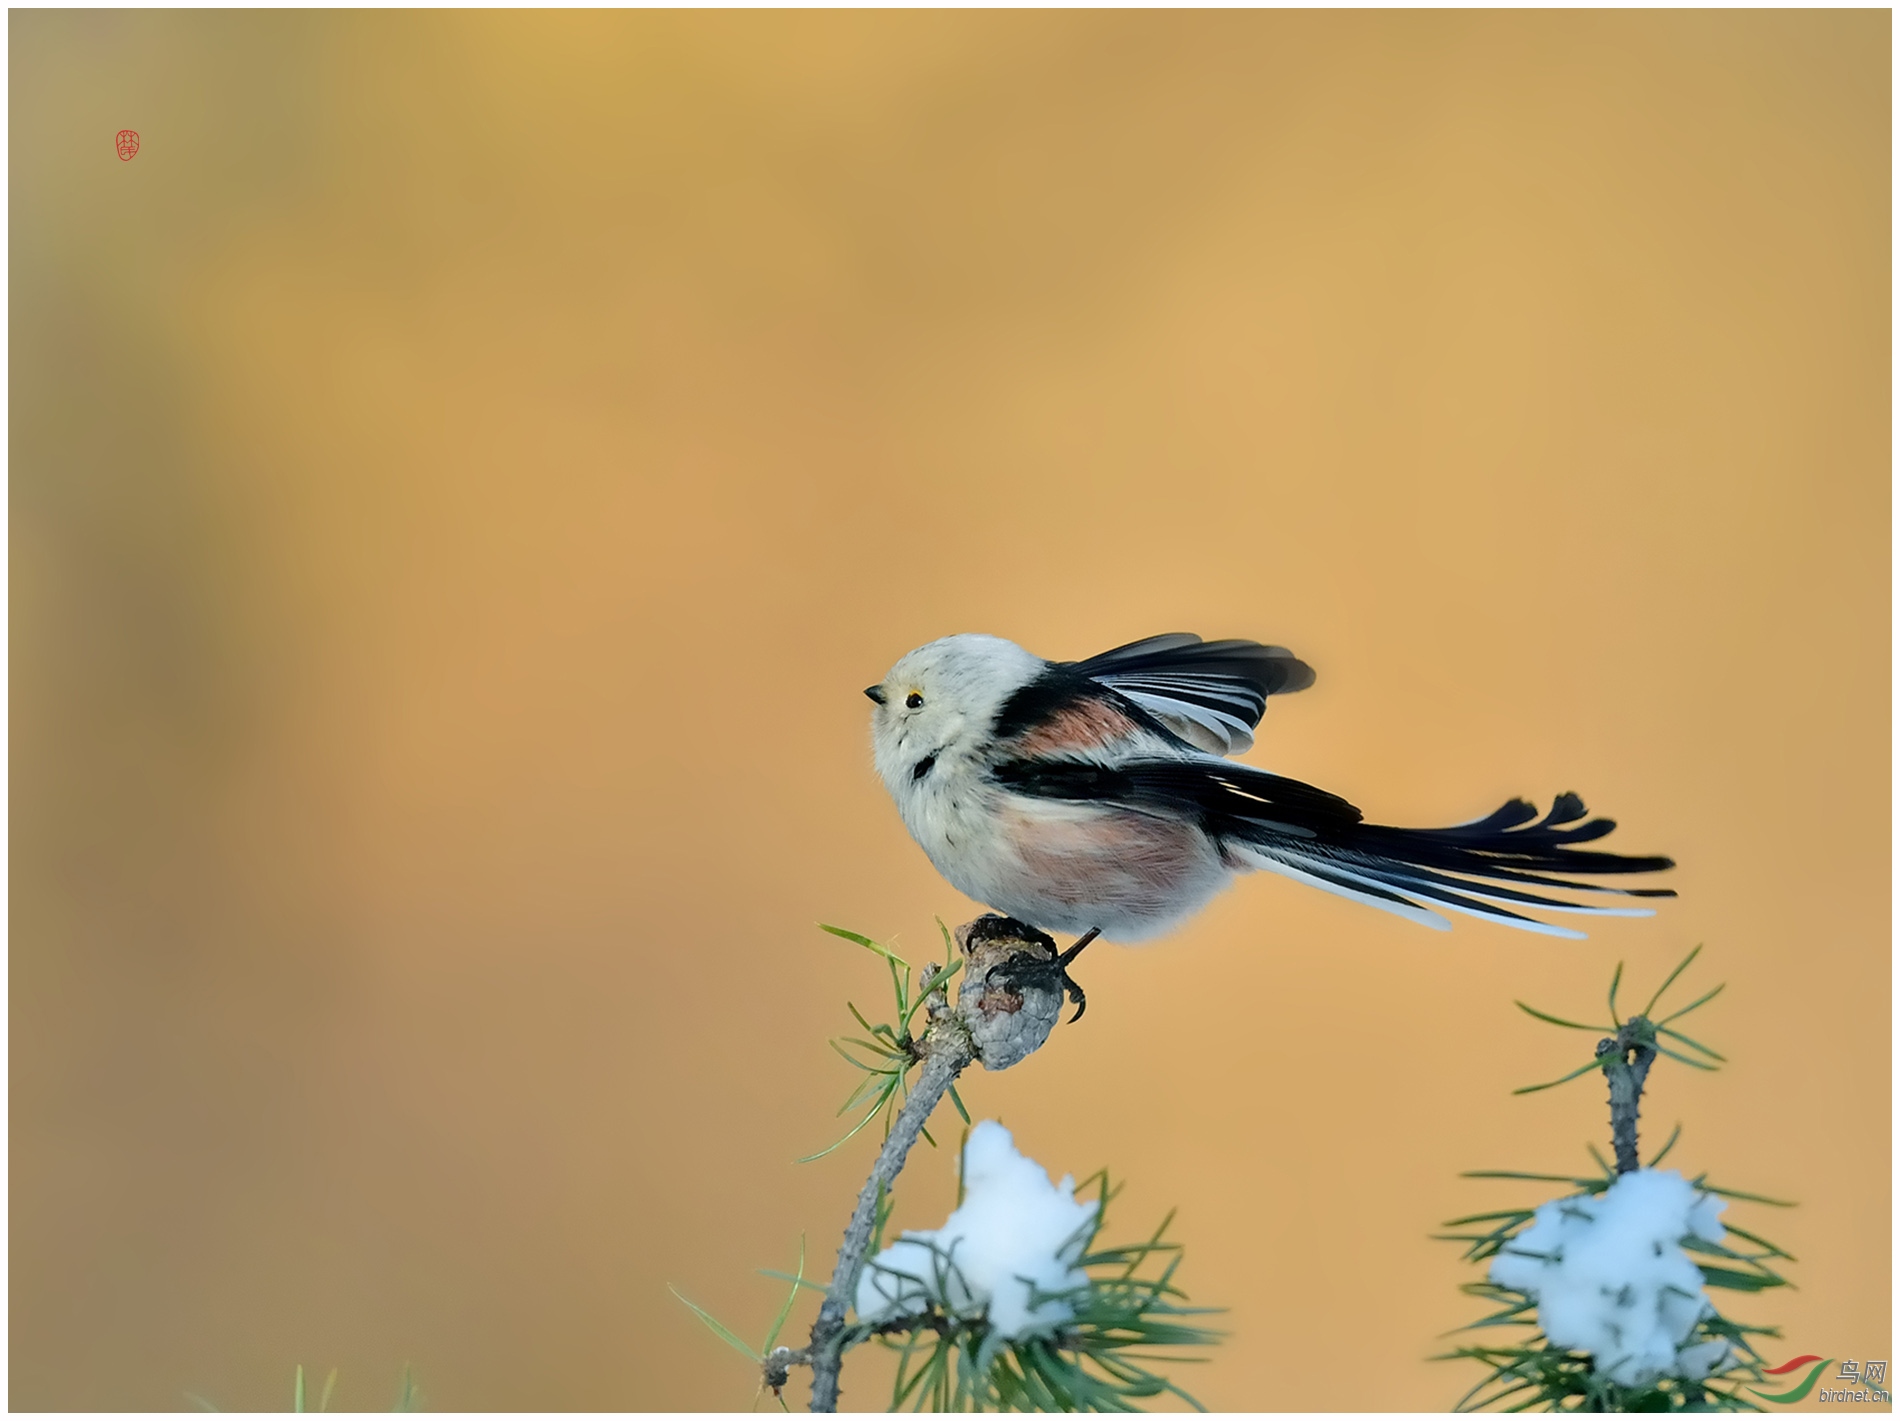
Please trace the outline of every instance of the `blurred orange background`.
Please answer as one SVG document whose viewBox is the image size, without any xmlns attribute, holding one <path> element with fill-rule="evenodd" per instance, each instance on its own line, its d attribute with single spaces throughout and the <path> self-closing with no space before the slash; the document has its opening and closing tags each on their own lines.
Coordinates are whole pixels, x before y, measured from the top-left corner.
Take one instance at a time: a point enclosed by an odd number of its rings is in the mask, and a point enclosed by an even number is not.
<svg viewBox="0 0 1900 1421">
<path fill-rule="evenodd" d="M 1177 1378 L 1218 1408 L 1446 1407 L 1478 1372 L 1423 1360 L 1477 1310 L 1442 1219 L 1542 1196 L 1542 1186 L 1459 1180 L 1461 1169 L 1583 1170 L 1608 1133 L 1600 1081 L 1512 1097 L 1586 1059 L 1591 1040 L 1529 1021 L 1510 1002 L 1593 1015 L 1619 959 L 1639 1003 L 1691 945 L 1708 944 L 1686 985 L 1732 984 L 1696 1021 L 1733 1065 L 1705 1078 L 1663 1061 L 1651 1078 L 1646 1138 L 1685 1122 L 1674 1163 L 1801 1206 L 1729 1213 L 1792 1250 L 1797 1291 L 1718 1299 L 1739 1318 L 1783 1324 L 1781 1355 L 1890 1356 L 1889 582 L 1890 20 L 1888 13 L 24 13 L 11 15 L 11 1398 L 15 1408 L 286 1407 L 292 1366 L 341 1367 L 337 1406 L 387 1407 L 406 1360 L 436 1408 L 745 1408 L 756 1378 L 666 1292 L 669 1281 L 749 1336 L 764 1333 L 803 1233 L 822 1277 L 875 1147 L 870 1133 L 814 1165 L 852 1075 L 824 1044 L 885 991 L 875 961 L 812 926 L 842 922 L 923 960 L 937 929 L 973 915 L 913 847 L 869 765 L 865 686 L 916 643 L 978 629 L 1066 659 L 1167 629 L 1285 642 L 1319 669 L 1317 688 L 1271 707 L 1253 761 L 1342 792 L 1384 823 L 1442 824 L 1571 787 L 1622 824 L 1610 847 L 1676 855 L 1680 902 L 1568 944 L 1465 920 L 1444 936 L 1280 880 L 1250 879 L 1159 946 L 1089 954 L 1089 1016 L 1012 1073 L 966 1079 L 964 1098 L 1054 1171 L 1125 1176 L 1113 1233 L 1134 1237 L 1175 1206 L 1189 1292 L 1230 1309 L 1219 1354 Z M 955 1189 L 949 1152 L 922 1149 L 902 1182 L 896 1223 L 938 1224 Z M 846 1405 L 880 1406 L 881 1364 L 853 1356 Z"/>
</svg>

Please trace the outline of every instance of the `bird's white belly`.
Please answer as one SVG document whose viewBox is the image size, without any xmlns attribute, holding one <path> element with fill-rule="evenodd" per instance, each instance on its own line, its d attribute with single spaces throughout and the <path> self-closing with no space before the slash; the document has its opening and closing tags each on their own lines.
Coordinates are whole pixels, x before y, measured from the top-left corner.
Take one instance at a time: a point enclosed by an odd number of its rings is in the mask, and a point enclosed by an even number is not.
<svg viewBox="0 0 1900 1421">
<path fill-rule="evenodd" d="M 1016 795 L 988 785 L 975 789 L 916 795 L 905 816 L 909 828 L 937 868 L 959 891 L 1003 913 L 1045 930 L 1077 934 L 1099 927 L 1106 938 L 1127 942 L 1153 937 L 1202 908 L 1231 877 L 1211 839 L 1193 824 L 1089 802 L 1047 800 Z"/>
</svg>

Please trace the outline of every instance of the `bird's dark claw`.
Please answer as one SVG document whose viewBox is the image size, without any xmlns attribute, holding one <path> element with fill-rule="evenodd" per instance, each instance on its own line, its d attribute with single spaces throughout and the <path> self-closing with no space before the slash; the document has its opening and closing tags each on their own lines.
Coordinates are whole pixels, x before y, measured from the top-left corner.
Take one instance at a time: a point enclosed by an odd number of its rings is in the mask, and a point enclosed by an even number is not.
<svg viewBox="0 0 1900 1421">
<path fill-rule="evenodd" d="M 986 985 L 999 981 L 1004 985 L 1026 981 L 1055 979 L 1053 983 L 1077 1009 L 1069 1021 L 1070 1025 L 1079 1020 L 1086 1010 L 1086 994 L 1069 972 L 1069 966 L 1098 935 L 1100 929 L 1092 929 L 1066 951 L 1040 963 L 999 964 L 989 969 L 984 978 Z"/>
<path fill-rule="evenodd" d="M 1060 982 L 1069 1000 L 1075 1003 L 1076 1011 L 1069 1021 L 1069 1025 L 1079 1021 L 1086 1009 L 1086 996 L 1082 988 L 1074 980 L 1065 969 L 1060 974 Z"/>
<path fill-rule="evenodd" d="M 1057 958 L 1055 964 L 1061 984 L 1068 998 L 1076 1004 L 1076 1012 L 1070 1019 L 1070 1025 L 1079 1020 L 1086 1010 L 1086 996 L 1083 990 L 1070 974 L 1069 966 L 1099 934 L 1100 928 L 1092 928 Z"/>
</svg>

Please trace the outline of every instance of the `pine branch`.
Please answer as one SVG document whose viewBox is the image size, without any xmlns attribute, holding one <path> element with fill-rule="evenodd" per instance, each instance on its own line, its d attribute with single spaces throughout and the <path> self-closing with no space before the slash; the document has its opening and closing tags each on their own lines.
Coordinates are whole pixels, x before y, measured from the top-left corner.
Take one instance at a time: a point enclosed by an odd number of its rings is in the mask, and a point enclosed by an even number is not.
<svg viewBox="0 0 1900 1421">
<path fill-rule="evenodd" d="M 959 1073 L 976 1059 L 968 1033 L 946 1010 L 934 1019 L 922 1045 L 925 1056 L 922 1073 L 907 1102 L 893 1120 L 891 1130 L 863 1187 L 841 1245 L 831 1285 L 815 1323 L 807 1352 L 812 1370 L 811 1411 L 836 1411 L 845 1319 L 871 1239 L 878 1200 L 896 1178 L 927 1119 Z"/>
<path fill-rule="evenodd" d="M 1007 918 L 986 915 L 956 930 L 965 961 L 956 1010 L 951 1008 L 942 990 L 952 971 L 927 964 L 919 996 L 929 1025 L 910 1051 L 922 1064 L 921 1074 L 896 1114 L 847 1226 L 831 1281 L 805 1350 L 778 1349 L 764 1359 L 767 1385 L 782 1385 L 788 1365 L 805 1364 L 812 1368 L 811 1412 L 836 1411 L 843 1352 L 849 1340 L 845 1318 L 853 1302 L 858 1278 L 875 1233 L 879 1209 L 933 1111 L 965 1068 L 980 1060 L 992 1071 L 1006 1068 L 1041 1047 L 1060 1012 L 1064 985 L 1053 941 L 1045 934 Z M 900 1018 L 908 1022 L 906 993 L 899 987 Z M 832 930 L 881 951 L 870 941 Z"/>
</svg>

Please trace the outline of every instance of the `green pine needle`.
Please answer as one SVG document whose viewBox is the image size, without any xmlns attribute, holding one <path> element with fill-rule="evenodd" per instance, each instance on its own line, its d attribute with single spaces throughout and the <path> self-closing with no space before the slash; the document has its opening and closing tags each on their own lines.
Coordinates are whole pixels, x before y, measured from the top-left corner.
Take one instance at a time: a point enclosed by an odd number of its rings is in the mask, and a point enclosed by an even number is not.
<svg viewBox="0 0 1900 1421">
<path fill-rule="evenodd" d="M 1666 1035 L 1708 1056 L 1717 1061 L 1726 1063 L 1727 1059 L 1724 1055 L 1698 1042 L 1673 1028 L 1666 1026 L 1658 1026 L 1658 1033 Z"/>
<path fill-rule="evenodd" d="M 758 1269 L 758 1274 L 775 1280 L 794 1284 L 798 1287 L 823 1294 L 828 1291 L 828 1284 L 809 1278 L 801 1278 L 781 1270 L 767 1269 Z"/>
<path fill-rule="evenodd" d="M 1705 1184 L 1698 1180 L 1697 1187 L 1725 1199 L 1758 1203 L 1774 1207 L 1787 1208 L 1797 1207 L 1796 1202 L 1779 1200 L 1761 1195 L 1723 1188 Z"/>
<path fill-rule="evenodd" d="M 689 1309 L 716 1336 L 755 1364 L 760 1360 L 759 1356 L 729 1328 L 708 1312 L 687 1298 L 673 1285 L 669 1283 L 668 1287 L 675 1297 Z"/>
<path fill-rule="evenodd" d="M 392 1410 L 396 1412 L 410 1412 L 419 1411 L 422 1406 L 422 1396 L 415 1384 L 410 1364 L 406 1362 L 395 1405 Z"/>
<path fill-rule="evenodd" d="M 1594 1058 L 1585 1064 L 1554 1080 L 1516 1089 L 1511 1094 L 1518 1095 L 1535 1093 L 1550 1089 L 1588 1073 L 1599 1070 L 1600 1062 Z"/>
<path fill-rule="evenodd" d="M 805 1259 L 805 1236 L 801 1234 L 798 1259 L 792 1288 L 773 1322 L 760 1351 L 761 1358 L 771 1353 L 797 1298 L 800 1288 L 804 1286 L 803 1268 Z"/>
<path fill-rule="evenodd" d="M 820 930 L 837 937 L 858 944 L 896 964 L 908 968 L 909 964 L 886 947 L 863 935 L 850 930 L 823 923 L 818 923 Z"/>
<path fill-rule="evenodd" d="M 1682 972 L 1691 964 L 1703 948 L 1699 943 L 1664 980 L 1640 1014 L 1648 1018 L 1664 994 Z"/>
<path fill-rule="evenodd" d="M 836 1113 L 842 1117 L 871 1101 L 868 1111 L 850 1130 L 823 1150 L 800 1158 L 798 1164 L 820 1160 L 841 1147 L 881 1116 L 886 1137 L 896 1112 L 908 1095 L 910 1073 L 920 1062 L 911 1032 L 912 1021 L 933 993 L 942 990 L 965 964 L 955 953 L 948 929 L 938 919 L 938 925 L 951 954 L 950 961 L 919 982 L 906 960 L 863 934 L 826 924 L 818 925 L 827 933 L 866 947 L 883 959 L 889 974 L 896 1027 L 872 1021 L 849 1000 L 846 1009 L 869 1037 L 844 1036 L 830 1040 L 830 1047 L 861 1076 Z M 969 1112 L 953 1086 L 950 1091 L 953 1104 L 967 1124 Z M 934 1146 L 935 1140 L 926 1129 L 923 1137 Z"/>
<path fill-rule="evenodd" d="M 1615 1028 L 1607 1028 L 1595 1025 L 1572 1022 L 1546 1013 L 1531 1007 L 1522 1001 L 1518 1000 L 1513 1003 L 1521 1010 L 1538 1019 L 1562 1027 L 1600 1033 L 1605 1032 L 1614 1032 Z"/>
<path fill-rule="evenodd" d="M 1696 1069 L 1712 1073 L 1720 1068 L 1716 1065 L 1703 1062 L 1658 1044 L 1655 1049 L 1661 1055 Z"/>
<path fill-rule="evenodd" d="M 420 1409 L 421 1397 L 414 1384 L 410 1366 L 406 1363 L 393 1412 L 406 1412 Z M 293 1374 L 292 1397 L 292 1411 L 300 1413 L 305 1411 L 307 1402 L 306 1381 L 302 1365 L 298 1363 Z M 328 1373 L 320 1392 L 316 1410 L 320 1413 L 328 1411 L 335 1392 L 340 1373 L 338 1368 L 332 1367 Z M 183 1398 L 198 1411 L 217 1413 L 221 1409 L 199 1393 L 183 1392 Z"/>
<path fill-rule="evenodd" d="M 1721 993 L 1725 989 L 1726 983 L 1717 986 L 1696 999 L 1687 1006 L 1678 1010 L 1658 1023 L 1659 1027 L 1679 1019 L 1698 1009 Z"/>
<path fill-rule="evenodd" d="M 1682 1130 L 1682 1125 L 1678 1122 L 1674 1127 L 1668 1139 L 1664 1145 L 1650 1161 L 1648 1167 L 1654 1169 L 1670 1153 L 1680 1138 Z"/>
</svg>

